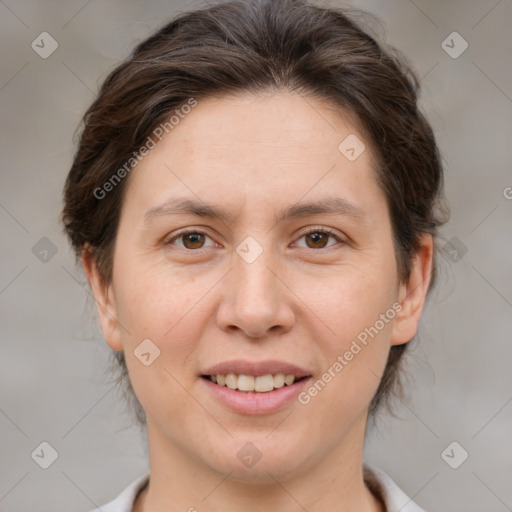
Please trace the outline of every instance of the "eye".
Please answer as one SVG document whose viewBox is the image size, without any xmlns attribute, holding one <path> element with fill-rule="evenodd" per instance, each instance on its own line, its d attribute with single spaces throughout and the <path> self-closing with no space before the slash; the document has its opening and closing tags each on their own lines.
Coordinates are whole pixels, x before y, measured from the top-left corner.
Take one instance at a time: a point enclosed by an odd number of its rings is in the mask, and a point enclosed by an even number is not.
<svg viewBox="0 0 512 512">
<path fill-rule="evenodd" d="M 197 251 L 208 247 L 212 247 L 216 245 L 210 237 L 205 233 L 199 230 L 193 229 L 188 229 L 177 234 L 164 243 L 167 245 L 176 245 L 184 250 L 193 251 Z M 329 229 L 325 228 L 313 227 L 301 235 L 300 240 L 304 238 L 306 242 L 302 247 L 313 249 L 322 249 L 336 245 L 336 241 L 342 243 L 344 242 Z M 207 238 L 212 242 L 210 245 L 205 245 Z M 329 238 L 336 240 L 329 245 Z M 176 242 L 181 240 L 181 244 Z"/>
<path fill-rule="evenodd" d="M 316 249 L 322 249 L 330 247 L 336 244 L 327 245 L 330 237 L 341 243 L 344 243 L 340 238 L 333 234 L 332 230 L 326 228 L 322 228 L 314 227 L 309 229 L 306 233 L 303 233 L 299 239 L 305 238 L 306 242 L 305 248 Z"/>
<path fill-rule="evenodd" d="M 182 248 L 186 250 L 196 250 L 205 248 L 205 240 L 208 239 L 212 240 L 209 236 L 198 230 L 190 229 L 181 232 L 171 238 L 165 242 L 165 245 L 174 245 L 174 242 L 181 239 L 182 241 L 182 245 L 178 244 L 177 245 Z M 215 245 L 214 242 L 210 247 Z"/>
</svg>

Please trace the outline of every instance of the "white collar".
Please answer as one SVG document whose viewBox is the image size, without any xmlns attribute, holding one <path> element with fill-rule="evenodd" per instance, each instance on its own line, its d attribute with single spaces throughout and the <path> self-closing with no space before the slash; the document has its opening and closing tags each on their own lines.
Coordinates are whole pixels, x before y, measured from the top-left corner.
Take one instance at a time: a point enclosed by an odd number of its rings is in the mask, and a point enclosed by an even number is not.
<svg viewBox="0 0 512 512">
<path fill-rule="evenodd" d="M 391 478 L 387 473 L 375 466 L 365 463 L 363 466 L 363 471 L 364 481 L 371 490 L 381 498 L 384 503 L 386 508 L 386 512 L 426 512 L 411 500 L 405 493 Z"/>
</svg>

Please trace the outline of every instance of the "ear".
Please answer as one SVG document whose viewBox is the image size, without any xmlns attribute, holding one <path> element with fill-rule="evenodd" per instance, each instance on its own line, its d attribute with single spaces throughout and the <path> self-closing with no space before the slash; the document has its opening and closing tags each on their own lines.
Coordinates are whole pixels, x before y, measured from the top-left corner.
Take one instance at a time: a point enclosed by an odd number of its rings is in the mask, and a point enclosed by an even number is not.
<svg viewBox="0 0 512 512">
<path fill-rule="evenodd" d="M 103 280 L 98 270 L 93 251 L 91 247 L 85 247 L 82 251 L 81 257 L 84 270 L 93 293 L 98 313 L 101 328 L 108 345 L 113 349 L 119 351 L 123 350 L 123 346 L 119 324 L 117 318 L 117 312 L 112 285 L 106 285 Z"/>
<path fill-rule="evenodd" d="M 401 310 L 397 312 L 394 320 L 391 339 L 391 345 L 398 345 L 406 343 L 413 339 L 416 334 L 425 303 L 428 289 L 431 279 L 433 260 L 433 238 L 430 234 L 425 234 L 420 237 L 420 242 L 419 247 L 415 255 L 412 259 L 412 266 L 410 276 L 407 283 L 400 283 L 399 288 L 398 301 L 401 305 Z"/>
</svg>

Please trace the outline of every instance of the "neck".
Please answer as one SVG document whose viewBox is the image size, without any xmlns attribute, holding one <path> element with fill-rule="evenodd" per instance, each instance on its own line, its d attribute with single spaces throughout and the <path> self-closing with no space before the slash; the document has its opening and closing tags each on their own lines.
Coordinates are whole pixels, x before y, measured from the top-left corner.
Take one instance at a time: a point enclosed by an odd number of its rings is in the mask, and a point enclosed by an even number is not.
<svg viewBox="0 0 512 512">
<path fill-rule="evenodd" d="M 222 473 L 215 470 L 182 449 L 162 438 L 148 420 L 148 439 L 151 477 L 149 485 L 138 497 L 132 512 L 154 512 L 178 510 L 198 510 L 207 509 L 213 511 L 233 512 L 237 511 L 254 512 L 264 509 L 277 511 L 294 509 L 315 512 L 327 510 L 357 510 L 361 512 L 386 512 L 383 503 L 368 489 L 363 480 L 362 461 L 364 441 L 364 427 L 352 429 L 360 435 L 349 434 L 342 445 L 326 454 L 313 464 L 293 472 L 291 476 L 264 470 L 258 477 L 257 483 L 235 480 L 230 472 Z"/>
</svg>

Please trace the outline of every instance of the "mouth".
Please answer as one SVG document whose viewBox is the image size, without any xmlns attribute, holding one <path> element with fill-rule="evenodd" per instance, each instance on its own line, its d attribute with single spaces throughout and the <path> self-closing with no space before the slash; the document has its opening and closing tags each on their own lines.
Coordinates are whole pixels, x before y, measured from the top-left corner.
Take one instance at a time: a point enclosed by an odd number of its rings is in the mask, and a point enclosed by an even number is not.
<svg viewBox="0 0 512 512">
<path fill-rule="evenodd" d="M 246 415 L 266 415 L 275 413 L 293 405 L 299 394 L 313 379 L 311 371 L 286 361 L 272 360 L 258 361 L 243 359 L 238 359 L 223 362 L 203 369 L 198 376 L 200 381 L 204 383 L 205 388 L 218 403 L 236 413 Z"/>
<path fill-rule="evenodd" d="M 225 374 L 219 373 L 210 375 L 201 375 L 201 378 L 205 379 L 221 387 L 225 387 L 231 390 L 249 394 L 268 393 L 284 387 L 289 386 L 307 379 L 312 375 L 300 375 L 280 373 L 259 375 L 255 375 L 228 373 Z"/>
<path fill-rule="evenodd" d="M 281 364 L 275 365 L 260 365 L 248 364 L 234 365 L 230 363 L 215 367 L 200 375 L 198 380 L 204 384 L 204 388 L 217 403 L 236 413 L 244 415 L 270 415 L 293 405 L 301 391 L 313 380 L 312 375 L 296 367 Z M 234 373 L 235 368 L 241 373 Z"/>
</svg>

